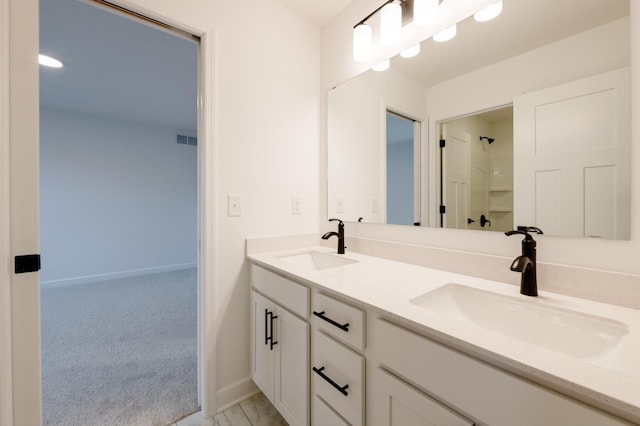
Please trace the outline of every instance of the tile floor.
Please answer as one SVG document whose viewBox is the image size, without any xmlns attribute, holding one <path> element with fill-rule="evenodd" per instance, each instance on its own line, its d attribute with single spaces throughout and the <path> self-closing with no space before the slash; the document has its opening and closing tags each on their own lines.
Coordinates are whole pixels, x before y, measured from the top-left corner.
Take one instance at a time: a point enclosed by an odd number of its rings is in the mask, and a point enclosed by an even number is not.
<svg viewBox="0 0 640 426">
<path fill-rule="evenodd" d="M 262 393 L 260 393 L 229 408 L 212 418 L 205 418 L 198 412 L 180 421 L 171 426 L 287 426 L 286 422 Z"/>
</svg>

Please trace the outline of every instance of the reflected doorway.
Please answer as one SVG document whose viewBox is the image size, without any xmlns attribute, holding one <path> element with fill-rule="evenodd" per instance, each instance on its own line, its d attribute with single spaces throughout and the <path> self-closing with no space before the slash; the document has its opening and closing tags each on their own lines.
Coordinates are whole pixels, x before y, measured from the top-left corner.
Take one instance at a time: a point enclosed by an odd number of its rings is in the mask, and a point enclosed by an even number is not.
<svg viewBox="0 0 640 426">
<path fill-rule="evenodd" d="M 386 223 L 401 225 L 420 225 L 420 186 L 419 182 L 420 170 L 419 164 L 420 154 L 420 123 L 414 120 L 387 110 L 386 115 Z"/>
<path fill-rule="evenodd" d="M 439 123 L 441 139 L 440 149 L 441 161 L 441 205 L 440 209 L 441 227 L 503 232 L 513 229 L 513 106 L 508 106 Z"/>
</svg>

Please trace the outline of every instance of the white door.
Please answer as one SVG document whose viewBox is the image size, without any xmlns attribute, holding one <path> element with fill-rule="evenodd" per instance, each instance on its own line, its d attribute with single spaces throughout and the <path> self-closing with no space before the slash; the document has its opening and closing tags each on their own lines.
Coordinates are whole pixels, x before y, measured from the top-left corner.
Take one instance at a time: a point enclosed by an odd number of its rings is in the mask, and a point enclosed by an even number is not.
<svg viewBox="0 0 640 426">
<path fill-rule="evenodd" d="M 469 208 L 470 200 L 470 145 L 471 139 L 469 133 L 462 131 L 451 125 L 442 124 L 442 134 L 445 141 L 445 146 L 442 150 L 443 162 L 443 205 L 447 208 L 444 217 L 443 226 L 448 228 L 467 229 L 467 220 L 470 216 Z"/>
<path fill-rule="evenodd" d="M 538 226 L 547 234 L 578 237 L 594 237 L 616 239 L 629 239 L 630 164 L 628 155 L 630 146 L 630 73 L 628 68 L 591 77 L 517 97 L 514 101 L 514 225 Z"/>
<path fill-rule="evenodd" d="M 39 274 L 35 272 L 15 274 L 14 257 L 39 253 L 38 210 L 38 25 L 38 0 L 1 0 L 0 5 L 0 64 L 1 71 L 0 146 L 0 248 L 2 259 L 0 269 L 0 348 L 0 422 L 1 426 L 18 425 L 38 425 L 41 421 L 40 382 L 39 301 Z"/>
</svg>

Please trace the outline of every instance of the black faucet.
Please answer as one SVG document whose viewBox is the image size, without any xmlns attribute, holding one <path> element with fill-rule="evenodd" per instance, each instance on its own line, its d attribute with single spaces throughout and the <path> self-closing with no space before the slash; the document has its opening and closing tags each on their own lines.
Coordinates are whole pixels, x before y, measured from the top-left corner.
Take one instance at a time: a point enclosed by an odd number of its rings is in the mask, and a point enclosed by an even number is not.
<svg viewBox="0 0 640 426">
<path fill-rule="evenodd" d="M 321 239 L 327 240 L 333 236 L 338 236 L 338 245 L 337 254 L 345 254 L 344 235 L 344 224 L 342 220 L 334 218 L 328 220 L 331 221 L 339 221 L 338 228 L 338 232 L 328 232 L 323 235 Z"/>
<path fill-rule="evenodd" d="M 537 287 L 536 262 L 536 242 L 530 234 L 530 232 L 534 232 L 538 234 L 544 234 L 539 228 L 533 227 L 518 227 L 518 230 L 513 230 L 504 233 L 508 236 L 519 234 L 524 235 L 522 242 L 522 255 L 515 258 L 509 270 L 522 273 L 520 293 L 527 296 L 538 296 Z"/>
</svg>

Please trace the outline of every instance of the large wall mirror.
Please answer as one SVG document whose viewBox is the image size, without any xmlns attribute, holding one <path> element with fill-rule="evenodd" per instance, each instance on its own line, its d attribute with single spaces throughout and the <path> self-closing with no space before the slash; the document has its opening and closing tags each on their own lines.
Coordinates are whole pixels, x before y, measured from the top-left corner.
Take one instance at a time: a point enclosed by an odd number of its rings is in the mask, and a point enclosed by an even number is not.
<svg viewBox="0 0 640 426">
<path fill-rule="evenodd" d="M 504 0 L 503 13 L 493 21 L 479 23 L 470 18 L 458 24 L 458 36 L 447 42 L 422 41 L 420 55 L 412 58 L 392 57 L 390 69 L 384 72 L 368 71 L 332 89 L 328 95 L 328 215 L 349 221 L 496 231 L 504 231 L 521 225 L 537 226 L 550 235 L 615 239 L 630 239 L 630 35 L 629 0 Z"/>
</svg>

